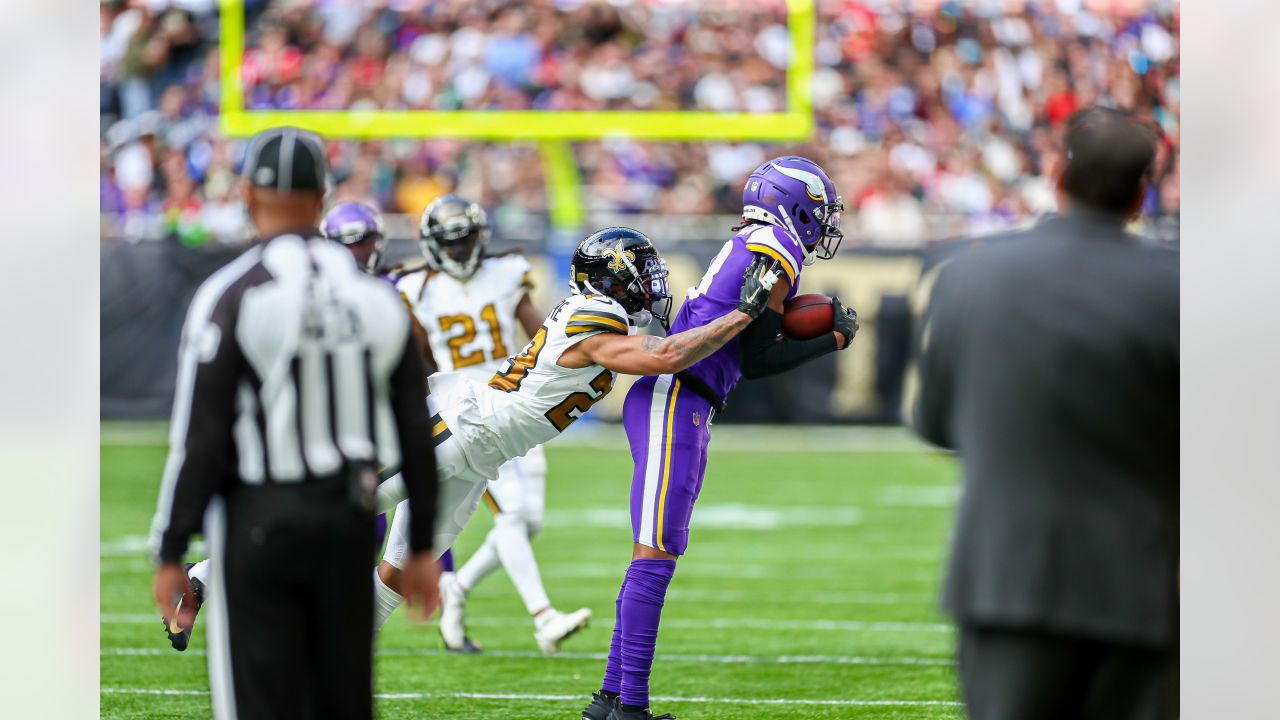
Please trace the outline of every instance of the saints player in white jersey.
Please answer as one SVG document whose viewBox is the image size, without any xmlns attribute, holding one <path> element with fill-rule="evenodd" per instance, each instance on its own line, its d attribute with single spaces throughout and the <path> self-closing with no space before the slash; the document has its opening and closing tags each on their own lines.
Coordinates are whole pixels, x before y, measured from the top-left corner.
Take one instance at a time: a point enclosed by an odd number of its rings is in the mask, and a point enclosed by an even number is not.
<svg viewBox="0 0 1280 720">
<path fill-rule="evenodd" d="M 439 410 L 441 430 L 458 442 L 467 467 L 442 473 L 442 506 L 437 515 L 437 538 L 458 534 L 474 511 L 487 482 L 499 476 L 501 466 L 558 435 L 611 390 L 617 373 L 653 375 L 679 372 L 719 349 L 759 316 L 781 271 L 776 260 L 762 256 L 746 269 L 738 308 L 703 326 L 663 338 L 635 333 L 656 317 L 666 327 L 671 303 L 665 263 L 646 235 L 628 228 L 610 228 L 597 232 L 578 244 L 570 270 L 572 294 L 553 309 L 521 352 L 507 359 L 486 382 L 478 382 L 461 372 L 437 373 L 430 378 L 431 401 Z M 395 567 L 406 552 L 406 537 L 396 518 L 378 574 L 380 582 L 389 585 L 397 581 Z M 380 624 L 399 602 L 398 594 L 380 589 L 375 611 Z M 397 477 L 379 487 L 380 507 L 402 501 Z"/>
<path fill-rule="evenodd" d="M 486 255 L 490 231 L 483 208 L 452 194 L 436 199 L 422 215 L 419 231 L 424 257 L 390 270 L 390 276 L 412 312 L 426 330 L 430 353 L 440 372 L 456 372 L 485 384 L 516 348 L 517 323 L 530 338 L 536 333 L 544 317 L 534 309 L 529 293 L 532 289 L 529 262 L 519 254 Z M 494 526 L 479 549 L 455 574 L 449 552 L 442 559 L 446 572 L 442 574 L 440 633 L 448 650 L 477 653 L 480 649 L 465 633 L 463 618 L 467 593 L 500 566 L 504 568 L 534 621 L 536 641 L 545 652 L 553 652 L 564 638 L 587 624 L 592 612 L 586 607 L 564 614 L 553 607 L 544 588 L 530 541 L 541 528 L 544 508 L 546 463 L 542 448 L 536 447 L 502 465 L 482 497 L 494 515 Z M 377 605 L 393 608 L 398 604 L 398 556 L 392 552 L 381 565 L 375 579 Z M 408 517 L 401 502 L 391 530 L 394 535 L 406 533 Z"/>
</svg>

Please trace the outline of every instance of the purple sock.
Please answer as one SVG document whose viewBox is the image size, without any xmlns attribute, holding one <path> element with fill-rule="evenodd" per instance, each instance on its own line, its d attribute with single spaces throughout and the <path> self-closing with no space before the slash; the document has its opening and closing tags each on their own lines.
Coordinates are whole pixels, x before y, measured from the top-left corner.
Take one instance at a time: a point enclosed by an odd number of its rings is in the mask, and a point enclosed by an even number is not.
<svg viewBox="0 0 1280 720">
<path fill-rule="evenodd" d="M 442 572 L 454 572 L 454 562 L 451 548 L 440 557 L 439 562 Z"/>
<path fill-rule="evenodd" d="M 622 681 L 622 652 L 623 600 L 627 585 L 627 577 L 625 575 L 616 600 L 615 615 L 615 623 L 612 635 L 611 644 L 602 685 L 602 691 L 619 695 Z"/>
<path fill-rule="evenodd" d="M 665 594 L 674 573 L 676 561 L 668 559 L 642 558 L 631 561 L 623 591 L 620 615 L 623 620 L 621 645 L 622 667 L 621 702 L 629 706 L 648 707 L 649 680 Z"/>
<path fill-rule="evenodd" d="M 376 544 L 377 552 L 381 550 L 387 531 L 387 523 L 386 514 L 379 514 L 375 519 L 375 530 Z"/>
</svg>

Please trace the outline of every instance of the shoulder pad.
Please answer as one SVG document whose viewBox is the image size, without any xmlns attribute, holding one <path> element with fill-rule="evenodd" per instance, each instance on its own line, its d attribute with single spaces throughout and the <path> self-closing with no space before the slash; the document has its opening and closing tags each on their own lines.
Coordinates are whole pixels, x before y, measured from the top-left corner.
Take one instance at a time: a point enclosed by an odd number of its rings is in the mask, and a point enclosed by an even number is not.
<svg viewBox="0 0 1280 720">
<path fill-rule="evenodd" d="M 522 253 L 522 249 L 518 247 L 514 249 L 500 254 L 484 256 L 482 262 L 491 262 L 498 263 L 504 273 L 510 272 L 510 277 L 516 282 L 516 287 L 521 290 L 527 292 L 532 290 L 534 286 L 532 279 L 531 265 L 527 259 Z"/>
<path fill-rule="evenodd" d="M 572 312 L 566 324 L 566 334 L 571 337 L 579 334 L 599 332 L 612 332 L 627 335 L 630 331 L 630 321 L 620 305 L 611 299 L 599 295 L 583 296 L 583 299 Z"/>
<path fill-rule="evenodd" d="M 746 249 L 752 252 L 767 255 L 778 260 L 793 287 L 803 264 L 803 249 L 798 240 L 784 229 L 771 226 L 760 226 L 758 230 L 744 236 L 744 244 Z"/>
<path fill-rule="evenodd" d="M 394 283 L 407 276 L 422 271 L 429 271 L 429 267 L 425 258 L 417 257 L 406 261 L 391 268 L 387 271 L 387 276 Z"/>
</svg>

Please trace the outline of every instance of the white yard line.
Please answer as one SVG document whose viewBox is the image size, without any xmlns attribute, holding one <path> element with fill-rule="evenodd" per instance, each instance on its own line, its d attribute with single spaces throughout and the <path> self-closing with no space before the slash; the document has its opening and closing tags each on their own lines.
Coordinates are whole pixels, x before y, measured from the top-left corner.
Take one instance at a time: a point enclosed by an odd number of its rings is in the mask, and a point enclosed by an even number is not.
<svg viewBox="0 0 1280 720">
<path fill-rule="evenodd" d="M 652 700 L 660 703 L 665 702 L 708 704 L 779 705 L 832 706 L 874 706 L 907 707 L 941 706 L 952 707 L 960 706 L 960 702 L 935 700 L 853 699 L 759 698 L 722 698 L 695 696 L 653 696 Z M 473 693 L 465 692 L 441 693 L 419 692 L 415 693 L 378 693 L 373 696 L 381 700 L 449 699 L 516 700 L 559 702 L 582 701 L 585 695 L 557 694 L 492 693 Z M 207 696 L 209 691 L 116 687 L 106 687 L 99 690 L 103 694 L 120 694 L 170 696 Z"/>
<path fill-rule="evenodd" d="M 893 426 L 795 425 L 738 425 L 718 424 L 713 430 L 712 451 L 816 452 L 929 452 L 933 449 L 904 428 Z M 579 422 L 549 444 L 553 448 L 624 449 L 628 446 L 621 424 L 600 422 Z M 122 422 L 107 421 L 100 425 L 100 444 L 105 445 L 161 445 L 167 443 L 168 425 L 164 421 Z"/>
<path fill-rule="evenodd" d="M 934 657 L 893 657 L 806 655 L 765 656 L 737 655 L 682 654 L 659 654 L 656 660 L 667 663 L 726 664 L 759 664 L 806 665 L 817 664 L 895 666 L 950 666 L 954 664 L 950 659 Z M 607 659 L 607 653 L 561 652 L 549 657 L 534 651 L 488 650 L 481 657 L 561 660 L 580 661 L 584 660 L 597 661 Z M 107 648 L 100 649 L 100 656 L 173 656 L 176 652 L 168 648 Z M 453 654 L 443 650 L 402 648 L 389 648 L 376 651 L 378 657 L 424 657 L 447 656 Z M 204 656 L 205 650 L 197 648 L 192 648 L 182 654 L 187 655 Z"/>
<path fill-rule="evenodd" d="M 820 451 L 849 452 L 927 452 L 933 449 L 903 427 L 885 426 L 799 425 L 736 425 L 720 424 L 713 428 L 710 448 L 713 453 L 719 451 L 811 452 Z M 627 448 L 625 433 L 621 425 L 598 422 L 576 424 L 552 442 L 551 447 L 576 447 L 600 449 Z"/>
<path fill-rule="evenodd" d="M 846 605 L 906 605 L 910 606 L 931 605 L 937 601 L 937 595 L 925 593 L 866 592 L 862 591 L 836 592 L 818 592 L 798 591 L 790 593 L 781 593 L 771 588 L 769 592 L 670 588 L 667 593 L 667 599 L 686 601 L 708 601 L 724 603 L 746 602 L 755 605 L 780 602 Z"/>
<path fill-rule="evenodd" d="M 829 619 L 790 620 L 750 619 L 708 619 L 671 618 L 662 620 L 663 627 L 693 629 L 806 630 L 856 632 L 898 632 L 951 633 L 954 627 L 945 623 L 841 620 Z M 100 616 L 101 624 L 156 624 L 160 622 L 158 615 L 148 614 L 117 614 L 107 613 Z M 527 618 L 502 617 L 492 618 L 468 618 L 468 623 L 474 626 L 493 627 L 525 627 L 531 624 Z M 596 621 L 596 626 L 611 628 L 613 623 Z"/>
</svg>

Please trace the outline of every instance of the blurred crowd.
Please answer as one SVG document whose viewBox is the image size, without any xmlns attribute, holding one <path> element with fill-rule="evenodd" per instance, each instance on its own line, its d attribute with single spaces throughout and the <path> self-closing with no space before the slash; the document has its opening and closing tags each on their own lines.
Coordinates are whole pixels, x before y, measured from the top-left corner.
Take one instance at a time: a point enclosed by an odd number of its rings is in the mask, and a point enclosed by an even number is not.
<svg viewBox="0 0 1280 720">
<path fill-rule="evenodd" d="M 809 143 L 648 143 L 615 139 L 574 144 L 589 212 L 732 215 L 740 210 L 741 182 L 753 168 L 774 154 L 805 154 L 825 166 L 845 200 L 850 244 L 914 247 L 940 237 L 1005 227 L 1056 207 L 1052 179 L 1062 160 L 1057 139 L 1064 119 L 1078 107 L 1099 103 L 1130 109 L 1160 127 L 1163 148 L 1145 210 L 1152 223 L 1175 223 L 1178 211 L 1179 53 L 1177 3 L 1068 0 L 903 3 L 899 0 L 818 0 L 813 99 L 817 133 Z M 393 0 L 381 3 L 334 0 L 267 2 L 247 2 L 242 88 L 249 109 L 660 110 L 775 112 L 785 110 L 789 41 L 784 0 L 534 0 Z M 102 212 L 127 238 L 176 237 L 188 244 L 243 241 L 246 224 L 233 187 L 243 145 L 217 133 L 219 74 L 217 6 L 215 0 L 102 0 L 101 13 Z M 547 214 L 547 193 L 536 148 L 445 140 L 330 141 L 336 198 L 366 198 L 390 212 L 417 213 L 433 198 L 452 189 L 481 200 L 502 227 Z"/>
</svg>

